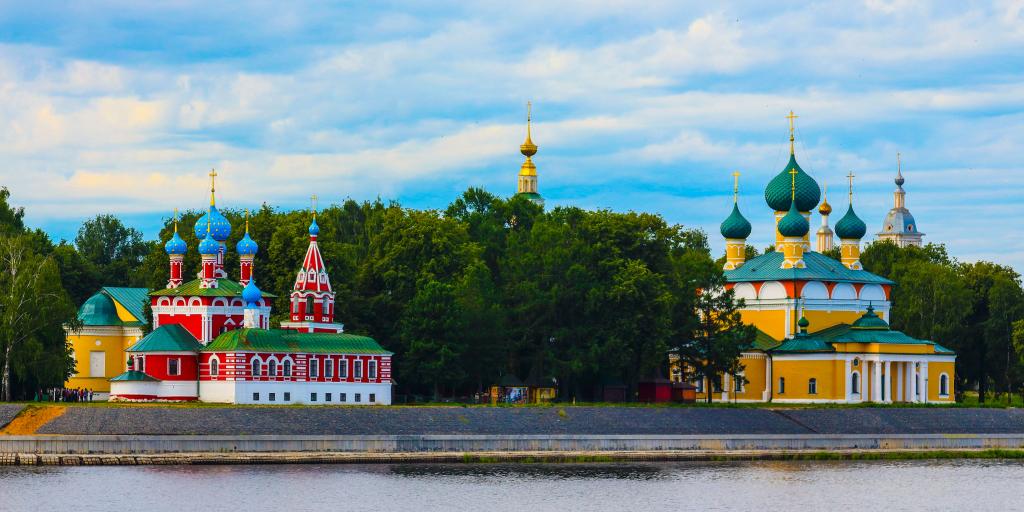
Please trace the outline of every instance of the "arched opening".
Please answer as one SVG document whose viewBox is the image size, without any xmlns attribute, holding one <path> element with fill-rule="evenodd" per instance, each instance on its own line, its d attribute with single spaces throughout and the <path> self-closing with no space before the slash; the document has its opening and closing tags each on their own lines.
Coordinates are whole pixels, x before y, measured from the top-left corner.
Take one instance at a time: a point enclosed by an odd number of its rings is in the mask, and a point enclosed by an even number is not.
<svg viewBox="0 0 1024 512">
<path fill-rule="evenodd" d="M 816 395 L 817 393 L 817 383 L 816 378 L 810 378 L 808 382 L 808 394 L 812 395 Z"/>
<path fill-rule="evenodd" d="M 286 377 L 290 377 L 291 375 L 291 361 L 287 359 L 283 362 L 283 376 Z"/>
<path fill-rule="evenodd" d="M 851 375 L 851 394 L 860 394 L 860 377 L 859 372 L 853 372 Z"/>
<path fill-rule="evenodd" d="M 219 363 L 218 359 L 214 358 L 210 360 L 210 376 L 215 377 L 219 375 Z"/>
<path fill-rule="evenodd" d="M 305 314 L 308 315 L 313 315 L 314 301 L 314 299 L 311 295 L 306 297 L 306 307 Z"/>
<path fill-rule="evenodd" d="M 271 359 L 268 364 L 268 376 L 271 377 L 277 377 L 277 364 L 276 360 Z"/>
<path fill-rule="evenodd" d="M 941 374 L 939 381 L 939 394 L 942 396 L 949 396 L 949 378 L 947 374 Z"/>
<path fill-rule="evenodd" d="M 262 363 L 258 357 L 253 357 L 250 363 L 251 365 L 251 372 L 252 376 L 257 378 L 261 376 L 261 371 Z"/>
</svg>

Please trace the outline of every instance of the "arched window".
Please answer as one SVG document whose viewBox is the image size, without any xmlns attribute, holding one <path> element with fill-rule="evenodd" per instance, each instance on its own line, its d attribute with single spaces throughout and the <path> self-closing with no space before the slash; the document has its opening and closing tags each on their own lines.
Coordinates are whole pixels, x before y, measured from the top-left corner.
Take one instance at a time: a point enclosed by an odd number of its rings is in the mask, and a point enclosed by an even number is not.
<svg viewBox="0 0 1024 512">
<path fill-rule="evenodd" d="M 858 372 L 853 372 L 851 375 L 851 394 L 860 394 L 860 376 Z"/>
<path fill-rule="evenodd" d="M 219 375 L 219 363 L 218 359 L 214 358 L 210 360 L 210 375 L 215 377 Z"/>
<path fill-rule="evenodd" d="M 253 377 L 260 377 L 261 373 L 261 368 L 262 364 L 258 357 L 253 357 L 250 363 L 251 365 L 251 373 Z"/>
<path fill-rule="evenodd" d="M 939 390 L 939 394 L 942 396 L 948 396 L 949 392 L 949 378 L 947 374 L 940 375 Z"/>
<path fill-rule="evenodd" d="M 283 362 L 283 374 L 286 378 L 291 376 L 291 361 L 287 359 Z"/>
<path fill-rule="evenodd" d="M 271 377 L 276 377 L 277 375 L 277 364 L 276 360 L 272 359 L 271 359 L 268 364 L 268 376 Z"/>
<path fill-rule="evenodd" d="M 306 303 L 306 309 L 305 314 L 307 315 L 311 315 L 313 314 L 314 304 L 314 300 L 313 296 L 309 295 L 311 296 L 307 296 Z"/>
<path fill-rule="evenodd" d="M 814 395 L 817 394 L 817 385 L 816 378 L 810 378 L 808 382 L 808 394 Z"/>
<path fill-rule="evenodd" d="M 314 379 L 318 378 L 319 374 L 319 359 L 311 357 L 308 361 L 309 371 L 309 377 Z"/>
</svg>

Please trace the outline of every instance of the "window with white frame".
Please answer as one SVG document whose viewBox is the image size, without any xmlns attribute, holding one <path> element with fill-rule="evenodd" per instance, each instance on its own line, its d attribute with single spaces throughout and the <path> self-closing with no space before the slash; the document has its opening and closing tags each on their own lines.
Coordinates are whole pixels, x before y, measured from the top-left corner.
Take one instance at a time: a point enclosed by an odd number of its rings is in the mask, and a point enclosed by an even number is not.
<svg viewBox="0 0 1024 512">
<path fill-rule="evenodd" d="M 945 397 L 949 395 L 949 378 L 947 374 L 944 373 L 940 375 L 939 384 L 939 395 Z"/>
<path fill-rule="evenodd" d="M 282 366 L 283 366 L 283 373 L 284 377 L 291 377 L 292 364 L 290 359 L 285 359 Z"/>
<path fill-rule="evenodd" d="M 219 375 L 219 362 L 217 358 L 212 358 L 210 361 L 210 376 L 215 377 Z"/>
<path fill-rule="evenodd" d="M 261 373 L 261 368 L 262 364 L 259 358 L 254 356 L 250 361 L 251 369 L 251 373 L 253 377 L 260 377 Z"/>
<path fill-rule="evenodd" d="M 861 388 L 860 380 L 860 376 L 859 372 L 852 372 L 851 377 L 851 384 L 850 388 L 852 394 L 860 394 L 860 386 Z"/>
<path fill-rule="evenodd" d="M 312 379 L 317 379 L 319 376 L 319 359 L 311 356 L 308 360 L 309 370 L 309 377 Z"/>
<path fill-rule="evenodd" d="M 817 394 L 817 383 L 816 378 L 810 378 L 808 382 L 808 394 L 814 395 Z"/>
<path fill-rule="evenodd" d="M 328 357 L 324 361 L 324 373 L 326 379 L 333 379 L 334 369 L 334 360 Z"/>
<path fill-rule="evenodd" d="M 734 392 L 738 393 L 742 393 L 744 390 L 745 377 L 741 374 L 733 375 Z"/>
<path fill-rule="evenodd" d="M 168 358 L 167 369 L 167 374 L 170 376 L 176 376 L 180 375 L 180 358 Z"/>
<path fill-rule="evenodd" d="M 375 380 L 377 377 L 377 360 L 371 360 L 367 362 L 368 368 L 367 370 L 369 380 Z"/>
<path fill-rule="evenodd" d="M 268 363 L 268 376 L 272 378 L 277 376 L 277 360 L 271 359 Z"/>
<path fill-rule="evenodd" d="M 348 358 L 341 358 L 339 362 L 339 379 L 348 379 Z"/>
<path fill-rule="evenodd" d="M 353 371 L 354 379 L 358 380 L 362 379 L 363 369 L 363 363 L 360 359 L 353 362 Z"/>
</svg>

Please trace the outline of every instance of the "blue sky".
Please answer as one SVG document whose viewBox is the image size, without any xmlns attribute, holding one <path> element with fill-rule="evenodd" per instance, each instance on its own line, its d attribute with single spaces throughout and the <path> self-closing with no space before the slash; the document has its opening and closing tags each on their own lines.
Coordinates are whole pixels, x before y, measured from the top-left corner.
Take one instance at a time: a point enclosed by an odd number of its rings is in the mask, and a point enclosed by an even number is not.
<svg viewBox="0 0 1024 512">
<path fill-rule="evenodd" d="M 455 2 L 374 2 L 343 4 L 323 2 L 194 2 L 181 0 L 154 7 L 145 2 L 0 2 L 0 181 L 28 211 L 28 221 L 59 238 L 72 238 L 81 220 L 102 212 L 116 213 L 150 237 L 173 208 L 204 208 L 209 168 L 217 167 L 219 204 L 225 207 L 254 207 L 264 202 L 287 208 L 304 208 L 313 192 L 324 202 L 385 197 L 413 207 L 442 208 L 469 185 L 505 195 L 514 191 L 527 100 L 533 101 L 540 189 L 549 204 L 660 212 L 670 221 L 707 230 L 717 252 L 722 246 L 717 226 L 731 208 L 731 171 L 741 171 L 741 209 L 754 225 L 751 242 L 762 247 L 771 241 L 772 220 L 762 195 L 764 185 L 787 161 L 787 111 L 797 112 L 797 157 L 804 169 L 829 186 L 830 201 L 840 214 L 846 207 L 844 175 L 856 172 L 855 206 L 874 233 L 891 205 L 897 151 L 903 155 L 908 203 L 928 241 L 943 242 L 961 260 L 989 259 L 1024 269 L 1022 150 L 1024 146 L 1024 1 L 972 3 L 867 0 L 863 2 L 712 2 L 706 6 L 673 1 Z"/>
</svg>

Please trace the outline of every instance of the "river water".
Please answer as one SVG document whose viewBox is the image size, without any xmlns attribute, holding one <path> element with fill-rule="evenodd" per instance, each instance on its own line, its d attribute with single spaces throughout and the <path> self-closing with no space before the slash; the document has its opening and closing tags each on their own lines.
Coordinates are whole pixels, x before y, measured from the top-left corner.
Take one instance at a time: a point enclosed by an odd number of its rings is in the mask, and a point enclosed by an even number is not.
<svg viewBox="0 0 1024 512">
<path fill-rule="evenodd" d="M 310 465 L 65 467 L 0 467 L 0 511 L 206 511 L 403 510 L 422 512 L 455 510 L 537 512 L 551 510 L 621 511 L 714 510 L 867 510 L 1024 510 L 1024 461 L 954 460 L 948 461 L 645 463 L 554 465 L 502 464 Z"/>
</svg>

